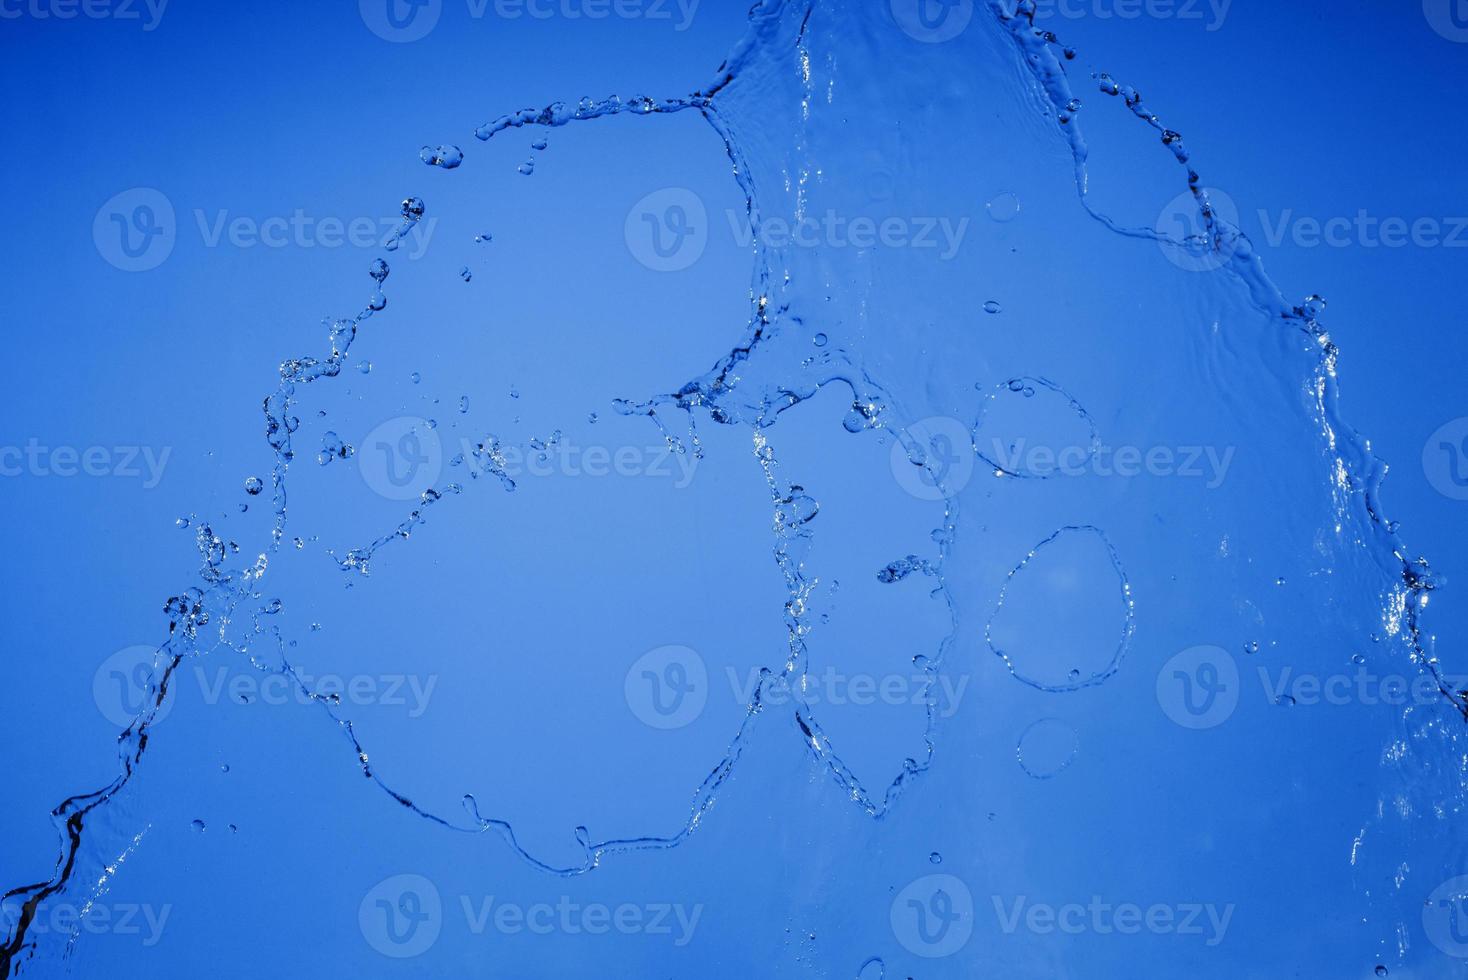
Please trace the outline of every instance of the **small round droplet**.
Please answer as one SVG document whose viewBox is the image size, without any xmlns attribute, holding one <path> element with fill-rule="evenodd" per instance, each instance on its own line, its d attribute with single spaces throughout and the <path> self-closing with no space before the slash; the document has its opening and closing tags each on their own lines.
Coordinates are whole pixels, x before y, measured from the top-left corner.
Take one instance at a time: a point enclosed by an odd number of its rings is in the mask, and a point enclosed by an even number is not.
<svg viewBox="0 0 1468 980">
<path fill-rule="evenodd" d="M 824 332 L 816 333 L 813 339 L 815 346 L 820 347 L 824 347 L 827 345 L 829 338 Z"/>
<path fill-rule="evenodd" d="M 410 379 L 413 384 L 419 384 L 421 381 L 421 373 L 415 371 L 410 374 Z"/>
<path fill-rule="evenodd" d="M 363 360 L 356 366 L 359 372 L 364 375 L 370 374 L 372 367 L 371 361 Z"/>
<path fill-rule="evenodd" d="M 1375 968 L 1374 972 L 1377 977 L 1387 977 L 1389 974 L 1388 968 L 1384 965 L 1378 964 Z"/>
<path fill-rule="evenodd" d="M 205 821 L 198 819 L 192 821 L 191 826 L 194 831 L 200 833 L 204 832 L 206 828 Z"/>
<path fill-rule="evenodd" d="M 929 853 L 929 862 L 935 865 L 942 863 L 942 857 L 940 853 L 936 851 Z"/>
<path fill-rule="evenodd" d="M 987 210 L 992 220 L 1002 223 L 1010 222 L 1017 217 L 1021 209 L 1020 201 L 1015 194 L 1007 192 L 994 197 L 986 206 Z"/>
<path fill-rule="evenodd" d="M 415 221 L 421 218 L 425 212 L 425 205 L 423 199 L 416 197 L 407 197 L 402 203 L 401 212 L 403 217 L 412 221 Z"/>
<path fill-rule="evenodd" d="M 220 769 L 221 772 L 226 774 L 230 772 L 230 766 L 227 764 L 221 764 Z"/>
<path fill-rule="evenodd" d="M 1244 644 L 1244 652 L 1251 655 L 1259 653 L 1260 645 L 1257 641 L 1250 641 Z"/>
<path fill-rule="evenodd" d="M 984 311 L 989 314 L 997 314 L 1001 312 L 1002 308 L 1001 304 L 993 300 L 991 300 L 986 302 L 983 306 Z"/>
<path fill-rule="evenodd" d="M 373 260 L 369 268 L 369 275 L 380 284 L 389 276 L 390 268 L 386 261 L 380 258 Z"/>
<path fill-rule="evenodd" d="M 543 136 L 533 141 L 531 145 L 534 150 L 538 151 L 542 151 L 546 149 L 548 145 L 548 142 Z"/>
<path fill-rule="evenodd" d="M 251 476 L 245 480 L 244 487 L 246 493 L 252 496 L 258 495 L 262 492 L 264 484 L 262 480 L 256 476 Z"/>
<path fill-rule="evenodd" d="M 535 167 L 535 163 L 534 160 L 527 160 L 526 162 L 521 164 L 517 169 L 520 174 L 527 176 L 533 175 Z"/>
</svg>

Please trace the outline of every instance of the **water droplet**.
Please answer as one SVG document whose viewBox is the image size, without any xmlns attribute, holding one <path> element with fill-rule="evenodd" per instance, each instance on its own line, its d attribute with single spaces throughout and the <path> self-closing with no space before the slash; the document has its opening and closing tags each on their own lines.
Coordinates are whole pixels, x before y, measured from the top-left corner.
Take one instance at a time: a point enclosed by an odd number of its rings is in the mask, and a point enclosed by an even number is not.
<svg viewBox="0 0 1468 980">
<path fill-rule="evenodd" d="M 492 234 L 486 232 L 475 235 L 474 242 L 482 244 L 491 242 L 493 238 Z"/>
<path fill-rule="evenodd" d="M 1374 971 L 1376 976 L 1381 977 L 1387 977 L 1389 974 L 1388 968 L 1384 965 L 1378 964 Z"/>
<path fill-rule="evenodd" d="M 467 395 L 463 395 L 459 400 L 459 412 L 462 414 L 467 414 L 469 407 L 469 399 Z"/>
<path fill-rule="evenodd" d="M 548 142 L 543 136 L 533 141 L 531 145 L 533 150 L 542 151 L 546 149 L 548 145 Z"/>
<path fill-rule="evenodd" d="M 261 493 L 264 485 L 262 480 L 258 477 L 252 476 L 245 480 L 244 487 L 246 493 L 253 496 Z"/>
<path fill-rule="evenodd" d="M 206 827 L 205 822 L 199 819 L 192 820 L 191 826 L 194 831 L 201 833 L 205 831 Z"/>
<path fill-rule="evenodd" d="M 815 346 L 820 347 L 825 347 L 828 342 L 828 337 L 824 332 L 816 333 L 813 339 Z"/>
<path fill-rule="evenodd" d="M 936 851 L 930 853 L 929 858 L 930 863 L 936 865 L 942 863 L 942 857 L 940 853 Z"/>
<path fill-rule="evenodd" d="M 356 366 L 359 372 L 364 375 L 370 374 L 372 367 L 371 361 L 363 360 Z"/>
<path fill-rule="evenodd" d="M 380 284 L 387 278 L 390 272 L 390 268 L 386 261 L 380 258 L 376 258 L 371 264 L 369 268 L 369 275 Z"/>
<path fill-rule="evenodd" d="M 1015 194 L 1007 192 L 997 196 L 988 202 L 986 208 L 992 220 L 1002 223 L 1010 222 L 1017 217 L 1021 209 L 1020 201 Z"/>
<path fill-rule="evenodd" d="M 415 371 L 410 374 L 410 379 L 413 384 L 419 384 L 421 381 L 421 373 Z"/>
<path fill-rule="evenodd" d="M 463 152 L 459 147 L 452 145 L 443 145 L 432 147 L 424 145 L 420 151 L 420 157 L 426 164 L 440 167 L 444 169 L 455 169 L 463 162 Z"/>
<path fill-rule="evenodd" d="M 533 159 L 521 164 L 517 169 L 520 174 L 527 176 L 533 175 L 535 167 L 535 163 Z"/>
<path fill-rule="evenodd" d="M 997 314 L 1001 312 L 1002 308 L 1001 304 L 993 300 L 991 300 L 986 302 L 983 306 L 984 311 L 989 314 Z"/>
<path fill-rule="evenodd" d="M 460 278 L 466 283 L 471 281 L 473 276 L 472 270 L 467 266 L 462 266 L 459 272 Z"/>
<path fill-rule="evenodd" d="M 1256 641 L 1250 641 L 1244 644 L 1244 651 L 1248 654 L 1257 654 L 1260 648 L 1260 644 Z"/>
<path fill-rule="evenodd" d="M 425 212 L 425 205 L 423 199 L 416 197 L 407 197 L 402 203 L 401 213 L 404 218 L 415 221 L 421 218 Z"/>
</svg>

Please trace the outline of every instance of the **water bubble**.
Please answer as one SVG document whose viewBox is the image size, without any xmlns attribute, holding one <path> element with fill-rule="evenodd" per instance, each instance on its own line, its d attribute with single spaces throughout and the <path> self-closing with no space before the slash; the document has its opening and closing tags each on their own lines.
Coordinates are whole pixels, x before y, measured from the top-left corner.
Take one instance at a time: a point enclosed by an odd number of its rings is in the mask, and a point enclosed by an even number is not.
<svg viewBox="0 0 1468 980">
<path fill-rule="evenodd" d="M 372 367 L 372 365 L 370 361 L 364 359 L 356 366 L 359 372 L 364 375 L 370 374 Z"/>
<path fill-rule="evenodd" d="M 1388 968 L 1384 965 L 1378 964 L 1374 971 L 1376 976 L 1381 977 L 1385 977 L 1389 975 Z"/>
<path fill-rule="evenodd" d="M 1260 648 L 1260 644 L 1256 641 L 1250 641 L 1244 644 L 1244 651 L 1248 654 L 1257 654 Z"/>
<path fill-rule="evenodd" d="M 942 863 L 942 857 L 940 853 L 936 851 L 934 851 L 929 854 L 929 862 L 936 865 Z"/>
<path fill-rule="evenodd" d="M 452 145 L 441 145 L 437 147 L 432 147 L 424 145 L 420 151 L 420 157 L 426 164 L 440 167 L 444 169 L 455 169 L 463 162 L 463 152 L 459 147 Z"/>
<path fill-rule="evenodd" d="M 533 141 L 531 145 L 533 150 L 542 151 L 546 149 L 548 145 L 548 142 L 543 136 Z"/>
<path fill-rule="evenodd" d="M 1001 194 L 990 200 L 986 206 L 988 212 L 992 220 L 1002 223 L 1010 222 L 1017 217 L 1021 209 L 1019 198 L 1013 193 L 1007 192 Z"/>
<path fill-rule="evenodd" d="M 206 825 L 204 821 L 200 819 L 194 819 L 191 824 L 192 829 L 196 832 L 201 833 L 205 831 Z"/>
<path fill-rule="evenodd" d="M 474 239 L 475 243 L 483 244 L 491 242 L 493 238 L 492 234 L 485 232 L 474 235 Z"/>
<path fill-rule="evenodd" d="M 1061 773 L 1071 765 L 1078 752 L 1078 736 L 1074 729 L 1065 722 L 1052 717 L 1033 722 L 1022 734 L 1016 748 L 1016 755 L 1021 768 L 1030 776 L 1037 779 L 1049 779 Z"/>
<path fill-rule="evenodd" d="M 410 379 L 413 384 L 419 384 L 421 381 L 421 373 L 415 371 L 410 374 Z"/>
<path fill-rule="evenodd" d="M 387 300 L 385 295 L 380 289 L 369 296 L 368 307 L 375 312 L 379 312 L 385 308 L 387 304 Z"/>
<path fill-rule="evenodd" d="M 245 491 L 252 496 L 260 494 L 264 486 L 263 482 L 258 476 L 252 476 L 247 478 L 244 484 Z"/>
<path fill-rule="evenodd" d="M 533 175 L 535 167 L 535 163 L 533 159 L 521 164 L 516 170 L 521 174 L 527 176 Z"/>
<path fill-rule="evenodd" d="M 816 333 L 813 339 L 815 346 L 820 347 L 825 347 L 828 342 L 828 337 L 824 332 Z"/>
<path fill-rule="evenodd" d="M 986 313 L 991 314 L 997 314 L 1001 312 L 1002 308 L 1001 304 L 993 300 L 991 300 L 984 303 L 983 308 Z"/>
<path fill-rule="evenodd" d="M 387 278 L 390 272 L 390 268 L 387 262 L 381 258 L 378 258 L 373 260 L 369 268 L 369 275 L 380 284 Z"/>
</svg>

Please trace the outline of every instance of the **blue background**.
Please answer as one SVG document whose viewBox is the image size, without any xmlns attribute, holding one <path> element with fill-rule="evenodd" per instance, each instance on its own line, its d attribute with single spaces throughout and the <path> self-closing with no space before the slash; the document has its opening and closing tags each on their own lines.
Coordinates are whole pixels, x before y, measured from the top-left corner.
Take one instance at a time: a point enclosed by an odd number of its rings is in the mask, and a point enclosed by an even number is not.
<svg viewBox="0 0 1468 980">
<path fill-rule="evenodd" d="M 1422 935 L 1421 896 L 1465 870 L 1453 757 L 1460 720 L 1444 705 L 1421 771 L 1386 764 L 1394 723 L 1360 705 L 1277 732 L 1268 705 L 1203 743 L 1157 716 L 1151 681 L 1169 655 L 1194 644 L 1274 643 L 1288 663 L 1341 662 L 1381 631 L 1381 584 L 1312 535 L 1330 522 L 1329 475 L 1299 394 L 1308 344 L 1276 340 L 1255 312 L 1084 217 L 1053 122 L 987 34 L 974 82 L 870 12 L 825 37 L 843 93 L 886 116 L 835 108 L 808 140 L 848 202 L 874 157 L 904 204 L 982 227 L 964 275 L 863 267 L 848 254 L 796 260 L 792 304 L 907 398 L 900 419 L 974 414 L 983 392 L 1017 373 L 1055 376 L 1116 434 L 1241 445 L 1240 475 L 1214 509 L 1165 484 L 1076 496 L 1059 520 L 997 490 L 971 494 L 947 588 L 973 597 L 954 622 L 921 579 L 883 587 L 871 573 L 898 556 L 929 553 L 941 506 L 916 507 L 890 473 L 888 441 L 842 433 L 850 393 L 824 389 L 774 427 L 786 480 L 821 485 L 822 601 L 845 671 L 900 675 L 957 629 L 950 663 L 971 685 L 929 773 L 876 821 L 808 753 L 788 712 L 760 718 L 731 784 L 683 845 L 611 856 L 593 873 L 567 878 L 532 868 L 499 839 L 433 827 L 364 779 L 343 733 L 319 705 L 208 703 L 200 684 L 181 683 L 137 779 L 95 823 L 89 872 L 125 854 L 103 902 L 170 908 L 160 943 L 125 934 L 85 935 L 63 960 L 44 952 L 19 975 L 692 976 L 851 976 L 879 955 L 889 976 L 1134 976 L 1139 962 L 1201 976 L 1461 975 Z M 476 141 L 473 127 L 517 108 L 612 94 L 684 95 L 705 84 L 745 29 L 744 5 L 702 3 L 685 31 L 667 19 L 474 16 L 453 0 L 425 39 L 395 44 L 371 32 L 355 5 L 169 4 L 154 31 L 128 19 L 0 20 L 5 187 L 6 446 L 136 446 L 169 453 L 162 479 L 21 474 L 0 479 L 5 505 L 0 882 L 7 888 L 50 878 L 57 854 L 51 807 L 116 776 L 115 726 L 97 706 L 93 678 L 112 652 L 167 636 L 163 600 L 197 581 L 193 528 L 202 519 L 252 557 L 269 541 L 269 498 L 242 489 L 272 466 L 259 406 L 284 358 L 325 350 L 324 317 L 354 316 L 371 292 L 368 262 L 387 256 L 389 308 L 366 322 L 340 379 L 310 394 L 292 477 L 288 544 L 269 572 L 292 662 L 315 674 L 436 677 L 431 711 L 371 705 L 345 712 L 393 788 L 464 826 L 460 796 L 513 823 L 521 847 L 557 868 L 580 864 L 579 824 L 596 840 L 673 834 L 746 715 L 726 678 L 785 661 L 784 586 L 770 555 L 770 496 L 746 426 L 698 425 L 706 450 L 690 491 L 671 478 L 529 479 L 513 495 L 445 467 L 444 479 L 470 483 L 354 579 L 329 559 L 393 529 L 413 506 L 373 494 L 355 471 L 376 426 L 402 415 L 435 419 L 445 460 L 490 432 L 518 445 L 560 429 L 566 442 L 658 452 L 660 430 L 611 403 L 675 390 L 737 344 L 749 314 L 750 251 L 723 231 L 744 205 L 721 140 L 696 112 L 575 124 Z M 1389 516 L 1447 579 L 1429 620 L 1438 655 L 1451 667 L 1465 631 L 1454 585 L 1468 504 L 1437 491 L 1422 455 L 1433 431 L 1468 412 L 1463 402 L 1462 248 L 1270 245 L 1260 215 L 1444 217 L 1466 214 L 1459 98 L 1468 46 L 1440 36 L 1415 6 L 1236 4 L 1214 31 L 1205 17 L 1055 17 L 1051 25 L 1088 65 L 1128 80 L 1185 140 L 1207 185 L 1224 190 L 1289 301 L 1324 295 L 1349 419 L 1392 469 L 1383 493 Z M 1104 525 L 1142 599 L 1125 717 L 1016 685 L 982 640 L 998 589 L 1027 551 L 1064 523 Z M 1174 936 L 1006 936 L 992 924 L 990 894 L 1039 899 L 1238 903 L 1228 939 L 1215 950 Z M 699 905 L 704 918 L 688 946 L 650 935 L 472 934 L 458 915 L 458 899 Z M 1103 100 L 1077 63 L 1076 90 L 1110 114 L 1091 129 L 1093 202 L 1144 227 L 1185 184 L 1152 135 Z M 436 223 L 422 258 L 352 245 L 209 246 L 195 216 L 395 219 L 403 196 L 421 195 Z M 1012 631 L 1104 664 L 1119 626 L 1108 562 L 1067 539 L 1088 607 L 1017 597 Z M 695 647 L 709 668 L 709 707 L 673 736 L 640 723 L 621 693 L 629 664 L 668 643 Z M 888 921 L 892 898 L 915 878 L 950 871 L 969 884 L 983 925 L 956 956 L 917 958 Z M 710 213 L 708 249 L 692 268 L 663 276 L 638 264 L 623 227 L 637 201 L 668 186 L 692 189 Z M 443 937 L 420 958 L 382 958 L 358 922 L 358 901 L 398 873 L 432 880 L 446 903 Z M 177 244 L 159 267 L 135 274 L 110 265 L 92 238 L 99 207 L 137 186 L 164 193 L 177 213 Z M 822 719 L 873 796 L 924 747 L 924 714 L 909 707 Z M 763 179 L 780 170 L 797 127 L 787 89 L 757 73 L 733 111 Z M 1035 719 L 1060 715 L 1082 736 L 1077 763 L 1044 781 L 1015 766 L 1015 742 Z M 996 97 L 991 131 L 924 109 L 955 104 L 965 84 Z M 1418 791 L 1444 808 L 1415 825 L 1364 822 Z M 318 468 L 313 457 L 327 428 L 358 446 L 358 457 Z M 1248 555 L 1249 571 L 1208 571 L 1217 531 Z M 1004 190 L 1026 202 L 1019 224 L 992 225 L 983 205 Z M 446 142 L 467 153 L 459 172 L 425 167 L 417 148 Z M 842 314 L 859 308 L 857 281 L 881 316 L 816 323 L 827 292 Z M 1018 333 L 997 338 L 977 303 L 1001 295 Z M 1222 355 L 1191 335 L 1214 320 L 1239 323 Z M 982 177 L 910 163 L 935 146 Z M 214 650 L 197 666 L 254 674 L 238 653 Z M 934 326 L 962 292 L 970 322 Z M 658 414 L 687 442 L 682 412 Z"/>
</svg>

